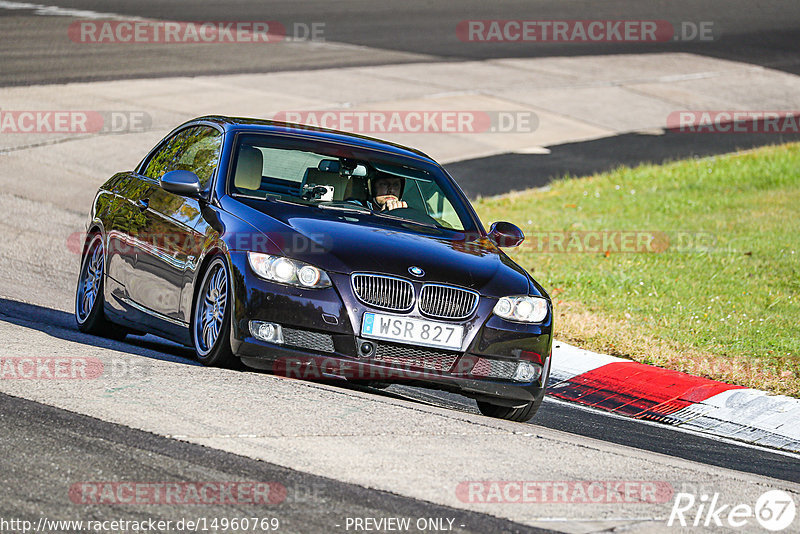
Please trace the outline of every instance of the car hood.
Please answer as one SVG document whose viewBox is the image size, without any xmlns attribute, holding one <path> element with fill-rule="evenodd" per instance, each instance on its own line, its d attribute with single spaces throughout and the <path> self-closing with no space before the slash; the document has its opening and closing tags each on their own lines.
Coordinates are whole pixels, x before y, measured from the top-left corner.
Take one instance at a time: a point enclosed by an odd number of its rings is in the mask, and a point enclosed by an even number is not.
<svg viewBox="0 0 800 534">
<path fill-rule="evenodd" d="M 534 289 L 526 272 L 485 237 L 438 229 L 409 222 L 355 213 L 284 205 L 257 201 L 246 205 L 259 212 L 258 216 L 248 217 L 249 222 L 265 233 L 288 256 L 311 264 L 331 272 L 348 273 L 355 272 L 378 272 L 424 282 L 446 283 L 475 289 L 486 295 L 498 296 L 527 293 Z M 419 267 L 425 274 L 419 277 L 411 276 L 410 267 Z"/>
</svg>

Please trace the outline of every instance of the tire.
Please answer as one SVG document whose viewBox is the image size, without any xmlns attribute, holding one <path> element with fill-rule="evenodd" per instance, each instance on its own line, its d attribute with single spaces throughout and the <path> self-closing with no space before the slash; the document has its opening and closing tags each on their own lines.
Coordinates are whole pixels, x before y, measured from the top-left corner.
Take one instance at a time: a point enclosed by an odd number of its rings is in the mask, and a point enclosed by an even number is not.
<svg viewBox="0 0 800 534">
<path fill-rule="evenodd" d="M 232 285 L 228 267 L 223 257 L 217 256 L 209 264 L 203 274 L 202 281 L 196 294 L 193 310 L 191 327 L 192 339 L 198 361 L 207 366 L 230 368 L 241 368 L 241 360 L 233 354 L 230 342 L 231 320 L 231 307 Z"/>
<path fill-rule="evenodd" d="M 105 255 L 102 235 L 94 232 L 87 241 L 88 246 L 82 259 L 76 292 L 75 305 L 75 317 L 78 328 L 81 332 L 122 341 L 128 333 L 125 328 L 115 325 L 106 319 L 104 312 L 104 297 Z"/>
<path fill-rule="evenodd" d="M 544 389 L 539 396 L 539 397 L 521 407 L 516 408 L 501 406 L 481 401 L 477 401 L 478 408 L 482 414 L 486 416 L 518 422 L 526 422 L 533 418 L 543 401 L 544 397 Z"/>
</svg>

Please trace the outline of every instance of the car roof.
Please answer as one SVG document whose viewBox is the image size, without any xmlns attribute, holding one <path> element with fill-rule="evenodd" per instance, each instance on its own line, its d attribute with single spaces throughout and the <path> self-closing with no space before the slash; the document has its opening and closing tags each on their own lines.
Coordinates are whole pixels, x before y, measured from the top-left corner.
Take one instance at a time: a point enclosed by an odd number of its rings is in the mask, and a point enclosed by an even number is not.
<svg viewBox="0 0 800 534">
<path fill-rule="evenodd" d="M 316 139 L 323 142 L 343 143 L 369 149 L 374 149 L 399 155 L 408 156 L 417 159 L 423 159 L 436 164 L 432 158 L 419 150 L 371 137 L 314 126 L 263 119 L 235 117 L 213 115 L 200 117 L 186 123 L 209 122 L 217 124 L 226 131 L 249 133 L 274 133 L 293 136 L 306 139 Z"/>
</svg>

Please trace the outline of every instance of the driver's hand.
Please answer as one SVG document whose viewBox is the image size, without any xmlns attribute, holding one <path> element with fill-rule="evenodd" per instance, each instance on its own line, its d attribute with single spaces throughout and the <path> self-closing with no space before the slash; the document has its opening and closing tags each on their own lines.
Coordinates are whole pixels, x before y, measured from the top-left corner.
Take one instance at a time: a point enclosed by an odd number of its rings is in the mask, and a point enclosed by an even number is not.
<svg viewBox="0 0 800 534">
<path fill-rule="evenodd" d="M 401 200 L 393 199 L 388 199 L 385 204 L 385 210 L 392 210 L 402 208 L 407 208 L 408 206 L 406 202 Z"/>
</svg>

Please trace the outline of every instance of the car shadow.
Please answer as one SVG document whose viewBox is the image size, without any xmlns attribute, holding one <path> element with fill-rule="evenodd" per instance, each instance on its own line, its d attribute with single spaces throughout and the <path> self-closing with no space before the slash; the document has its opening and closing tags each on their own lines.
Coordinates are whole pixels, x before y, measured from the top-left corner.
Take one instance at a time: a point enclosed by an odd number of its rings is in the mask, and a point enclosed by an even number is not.
<svg viewBox="0 0 800 534">
<path fill-rule="evenodd" d="M 39 331 L 53 337 L 67 341 L 124 352 L 155 359 L 191 365 L 200 365 L 194 358 L 193 350 L 151 335 L 141 336 L 128 336 L 125 341 L 117 341 L 83 333 L 78 330 L 73 314 L 47 307 L 6 299 L 0 297 L 0 321 Z"/>
<path fill-rule="evenodd" d="M 0 298 L 0 321 L 35 330 L 58 339 L 174 363 L 196 366 L 202 366 L 194 357 L 194 350 L 150 334 L 143 336 L 129 335 L 123 342 L 83 333 L 78 330 L 73 314 L 60 310 L 4 298 Z M 344 380 L 326 380 L 322 381 L 309 381 L 348 390 L 367 392 L 378 396 L 404 400 L 421 404 L 431 404 L 431 402 L 390 391 L 382 390 L 364 385 L 351 383 Z M 242 372 L 269 374 L 269 372 L 245 367 Z"/>
</svg>

